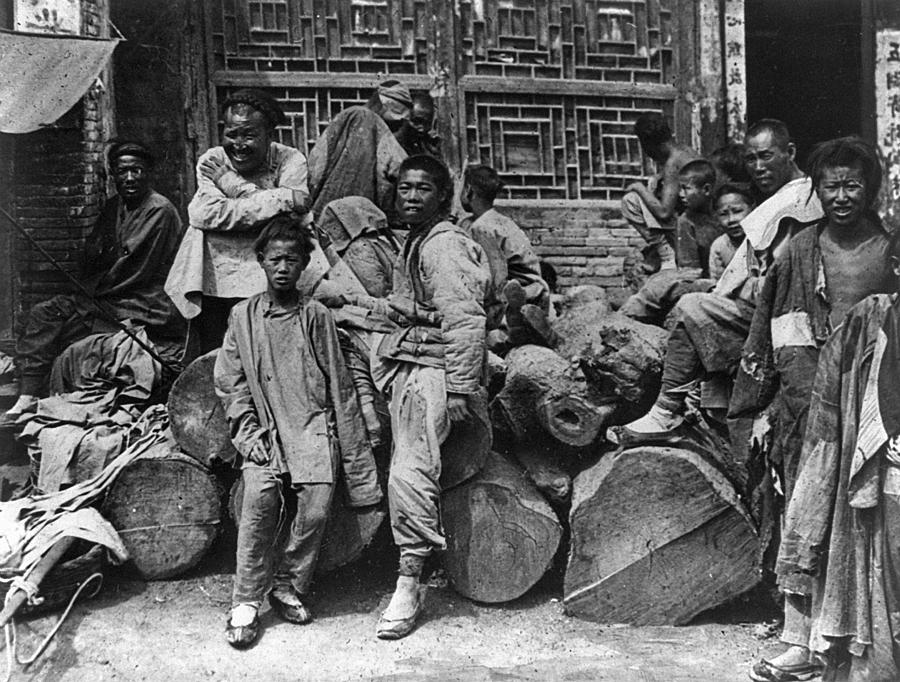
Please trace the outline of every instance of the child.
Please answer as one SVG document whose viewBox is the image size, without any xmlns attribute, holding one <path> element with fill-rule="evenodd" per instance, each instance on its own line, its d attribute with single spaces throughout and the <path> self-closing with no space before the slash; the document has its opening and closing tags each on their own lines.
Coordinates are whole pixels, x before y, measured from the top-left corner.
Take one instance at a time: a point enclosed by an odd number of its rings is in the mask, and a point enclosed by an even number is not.
<svg viewBox="0 0 900 682">
<path fill-rule="evenodd" d="M 711 243 L 721 234 L 718 222 L 712 214 L 711 197 L 716 181 L 716 172 L 711 163 L 702 158 L 688 163 L 679 171 L 679 202 L 685 211 L 678 218 L 676 230 L 676 260 L 679 269 L 699 269 L 699 277 L 707 277 L 708 256 Z"/>
<path fill-rule="evenodd" d="M 267 280 L 267 290 L 236 305 L 230 315 L 228 328 L 214 368 L 215 390 L 223 404 L 238 457 L 244 488 L 238 532 L 236 568 L 231 611 L 225 634 L 228 643 L 237 648 L 252 646 L 259 634 L 258 610 L 266 593 L 275 612 L 286 621 L 302 625 L 313 618 L 305 602 L 333 495 L 339 459 L 352 506 L 367 506 L 381 501 L 374 460 L 350 377 L 344 365 L 333 320 L 326 308 L 316 301 L 302 301 L 296 286 L 314 248 L 311 238 L 290 215 L 278 215 L 266 223 L 253 247 Z M 285 487 L 297 496 L 297 510 L 284 546 L 277 545 Z M 336 432 L 341 448 L 332 439 Z"/>
<path fill-rule="evenodd" d="M 724 184 L 716 192 L 714 198 L 715 211 L 720 227 L 726 232 L 715 239 L 710 248 L 709 259 L 709 278 L 718 281 L 745 237 L 741 222 L 753 209 L 755 205 L 750 190 L 731 184 Z"/>
</svg>

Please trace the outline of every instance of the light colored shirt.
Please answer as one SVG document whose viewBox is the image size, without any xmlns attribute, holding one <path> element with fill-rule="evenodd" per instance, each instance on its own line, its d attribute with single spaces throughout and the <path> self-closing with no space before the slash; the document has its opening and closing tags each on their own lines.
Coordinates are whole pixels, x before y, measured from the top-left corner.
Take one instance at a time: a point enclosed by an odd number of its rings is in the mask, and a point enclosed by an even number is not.
<svg viewBox="0 0 900 682">
<path fill-rule="evenodd" d="M 722 234 L 714 240 L 710 247 L 709 260 L 709 277 L 716 281 L 722 276 L 738 249 L 742 241 L 735 243 L 728 234 Z"/>
</svg>

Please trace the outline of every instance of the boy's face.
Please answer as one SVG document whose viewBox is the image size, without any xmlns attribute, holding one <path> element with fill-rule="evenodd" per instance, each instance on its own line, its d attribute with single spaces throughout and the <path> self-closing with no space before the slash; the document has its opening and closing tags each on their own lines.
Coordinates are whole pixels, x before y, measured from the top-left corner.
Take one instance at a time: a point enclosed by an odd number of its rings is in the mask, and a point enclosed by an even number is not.
<svg viewBox="0 0 900 682">
<path fill-rule="evenodd" d="M 700 185 L 696 178 L 691 176 L 681 175 L 679 178 L 679 201 L 686 210 L 693 212 L 704 212 L 708 204 L 711 191 L 711 187 L 707 184 Z"/>
<path fill-rule="evenodd" d="M 745 198 L 741 194 L 727 193 L 718 198 L 716 214 L 719 224 L 732 240 L 738 240 L 744 238 L 744 233 L 740 223 L 752 210 L 752 207 Z"/>
<path fill-rule="evenodd" d="M 258 254 L 257 258 L 265 273 L 270 290 L 278 292 L 288 292 L 294 289 L 304 269 L 306 264 L 298 243 L 294 240 L 286 240 L 276 239 L 269 242 L 262 253 Z"/>
<path fill-rule="evenodd" d="M 404 172 L 399 179 L 397 187 L 396 206 L 397 212 L 401 221 L 413 225 L 423 224 L 432 218 L 438 211 L 444 198 L 431 174 L 426 171 L 418 169 L 409 169 Z"/>
</svg>

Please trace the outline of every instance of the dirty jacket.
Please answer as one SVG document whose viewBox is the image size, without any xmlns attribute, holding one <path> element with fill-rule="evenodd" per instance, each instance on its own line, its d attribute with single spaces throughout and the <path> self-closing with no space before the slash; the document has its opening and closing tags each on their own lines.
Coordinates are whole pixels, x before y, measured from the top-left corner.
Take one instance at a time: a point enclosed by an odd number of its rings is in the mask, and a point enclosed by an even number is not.
<svg viewBox="0 0 900 682">
<path fill-rule="evenodd" d="M 449 222 L 440 222 L 422 235 L 411 234 L 398 258 L 394 271 L 394 291 L 391 298 L 413 302 L 420 312 L 417 316 L 420 320 L 428 317 L 441 320 L 429 327 L 424 321 L 384 337 L 378 347 L 379 367 L 373 367 L 378 385 L 383 385 L 391 371 L 392 361 L 402 361 L 445 369 L 447 392 L 475 395 L 481 393 L 484 377 L 486 323 L 484 304 L 490 282 L 491 273 L 484 250 L 466 234 L 464 229 Z"/>
<path fill-rule="evenodd" d="M 273 142 L 270 148 L 267 164 L 256 174 L 244 177 L 231 170 L 214 183 L 199 172 L 200 164 L 210 157 L 232 167 L 223 147 L 210 148 L 199 158 L 197 169 L 197 190 L 188 207 L 189 225 L 166 283 L 165 289 L 186 320 L 200 314 L 202 295 L 224 298 L 245 298 L 266 290 L 266 281 L 262 269 L 258 266 L 252 246 L 264 222 L 278 214 L 293 211 L 293 189 L 307 193 L 307 158 L 297 149 Z"/>
<path fill-rule="evenodd" d="M 896 386 L 900 355 L 900 313 L 896 296 L 876 295 L 863 300 L 849 312 L 843 324 L 824 346 L 813 386 L 809 418 L 794 492 L 788 506 L 776 570 L 780 587 L 791 592 L 814 596 L 812 649 L 821 652 L 843 641 L 825 638 L 849 638 L 848 650 L 856 657 L 866 655 L 866 668 L 859 677 L 852 671 L 861 661 L 853 660 L 849 679 L 898 679 L 900 672 L 893 661 L 890 611 L 897 611 L 898 604 L 885 604 L 884 579 L 883 519 L 879 511 L 888 439 L 900 432 L 900 392 Z"/>
<path fill-rule="evenodd" d="M 266 316 L 271 314 L 268 294 L 264 292 L 236 305 L 230 315 L 229 326 L 215 364 L 214 375 L 216 392 L 223 404 L 233 443 L 242 460 L 246 459 L 253 445 L 263 433 L 272 450 L 272 466 L 278 466 L 282 473 L 290 473 L 293 484 L 334 482 L 332 447 L 339 447 L 341 468 L 352 506 L 362 506 L 377 503 L 381 498 L 374 460 L 352 382 L 344 364 L 334 323 L 327 308 L 312 300 L 297 307 L 295 313 L 296 346 L 285 356 L 293 358 L 291 363 L 269 376 L 260 376 L 260 369 L 279 357 L 278 349 L 267 347 Z M 280 382 L 302 382 L 305 389 L 296 404 L 288 406 L 295 421 L 285 424 L 276 422 L 270 400 L 275 393 L 268 385 Z"/>
<path fill-rule="evenodd" d="M 790 241 L 788 248 L 769 269 L 756 309 L 736 377 L 729 412 L 731 418 L 750 417 L 772 404 L 770 411 L 773 418 L 772 446 L 767 460 L 783 471 L 786 500 L 790 498 L 804 435 L 812 385 L 821 348 L 833 331 L 829 316 L 831 311 L 828 284 L 819 242 L 824 222 L 803 230 Z M 887 262 L 871 264 L 886 271 L 882 286 L 868 294 L 887 292 L 891 285 Z"/>
</svg>

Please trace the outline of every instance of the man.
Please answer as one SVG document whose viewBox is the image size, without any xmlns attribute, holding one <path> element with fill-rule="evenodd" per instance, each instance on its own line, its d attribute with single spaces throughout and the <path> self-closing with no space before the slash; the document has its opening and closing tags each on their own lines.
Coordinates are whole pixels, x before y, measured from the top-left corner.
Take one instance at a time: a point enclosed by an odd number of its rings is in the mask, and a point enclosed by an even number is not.
<svg viewBox="0 0 900 682">
<path fill-rule="evenodd" d="M 749 128 L 745 144 L 747 165 L 757 189 L 768 198 L 741 222 L 747 237 L 711 293 L 687 293 L 677 303 L 678 320 L 669 338 L 660 391 L 655 403 L 647 414 L 626 426 L 610 428 L 607 436 L 614 442 L 630 442 L 667 437 L 684 422 L 685 397 L 704 378 L 729 378 L 734 375 L 755 309 L 757 295 L 770 264 L 785 248 L 790 237 L 801 229 L 822 217 L 821 204 L 813 194 L 810 180 L 800 171 L 794 160 L 795 148 L 783 123 L 773 119 L 763 119 Z"/>
<path fill-rule="evenodd" d="M 263 223 L 277 215 L 294 211 L 304 214 L 308 199 L 306 158 L 300 151 L 277 142 L 275 130 L 285 119 L 279 103 L 262 91 L 246 89 L 235 92 L 224 103 L 222 145 L 210 149 L 200 157 L 197 167 L 197 190 L 188 207 L 190 224 L 165 287 L 183 316 L 190 321 L 188 356 L 194 357 L 220 346 L 227 324 L 228 314 L 234 303 L 266 290 L 265 275 L 257 265 L 252 245 Z"/>
<path fill-rule="evenodd" d="M 807 647 L 826 663 L 825 678 L 855 681 L 884 681 L 900 679 L 900 635 L 897 615 L 900 610 L 900 401 L 896 384 L 900 368 L 900 306 L 896 293 L 869 297 L 850 310 L 842 326 L 823 346 L 813 385 L 809 415 L 795 487 L 788 506 L 776 569 L 779 585 L 787 594 L 812 600 Z M 894 273 L 900 276 L 900 233 L 894 232 L 889 249 Z"/>
<path fill-rule="evenodd" d="M 365 106 L 351 106 L 336 116 L 317 140 L 309 156 L 310 180 L 310 205 L 316 220 L 329 202 L 349 196 L 361 196 L 369 200 L 391 218 L 394 208 L 394 183 L 399 165 L 408 156 L 396 138 L 409 116 L 412 103 L 408 88 L 394 79 L 381 83 Z"/>
<path fill-rule="evenodd" d="M 527 236 L 515 222 L 494 208 L 494 200 L 504 185 L 495 169 L 483 165 L 470 165 L 465 170 L 463 187 L 460 197 L 462 208 L 472 214 L 462 223 L 477 243 L 482 246 L 488 258 L 492 275 L 492 279 L 487 305 L 487 327 L 489 331 L 502 330 L 503 339 L 500 345 L 524 343 L 528 334 L 523 324 L 524 320 L 519 312 L 524 304 L 532 304 L 546 313 L 549 309 L 549 288 L 541 275 L 540 262 Z M 521 301 L 510 310 L 507 306 L 511 303 L 504 294 L 507 283 L 515 281 L 521 289 Z M 546 323 L 540 328 L 550 328 Z M 511 318 L 505 315 L 511 311 Z"/>
<path fill-rule="evenodd" d="M 426 558 L 434 551 L 445 548 L 438 508 L 440 489 L 459 483 L 479 471 L 490 448 L 490 427 L 487 417 L 483 370 L 486 358 L 484 301 L 491 274 L 484 251 L 465 231 L 447 220 L 454 190 L 448 169 L 438 159 L 425 155 L 408 158 L 400 167 L 397 191 L 397 214 L 411 233 L 397 262 L 392 306 L 410 318 L 411 325 L 384 337 L 377 350 L 376 384 L 390 395 L 390 412 L 394 441 L 388 485 L 388 496 L 394 540 L 400 549 L 400 567 L 396 590 L 375 631 L 379 638 L 396 639 L 411 633 L 423 605 L 419 582 Z"/>
<path fill-rule="evenodd" d="M 165 279 L 176 253 L 182 232 L 181 223 L 176 210 L 169 200 L 154 191 L 151 186 L 152 154 L 145 146 L 136 142 L 120 141 L 112 145 L 108 152 L 108 164 L 118 192 L 104 204 L 96 225 L 87 241 L 83 261 L 81 280 L 107 314 L 100 313 L 90 298 L 80 293 L 58 295 L 32 308 L 17 344 L 16 361 L 20 383 L 20 397 L 5 415 L 4 421 L 15 419 L 32 408 L 43 391 L 54 359 L 69 345 L 94 333 L 118 331 L 118 327 L 109 318 L 144 326 L 150 339 L 156 342 L 166 340 L 178 342 L 183 333 L 183 323 L 163 290 Z"/>
<path fill-rule="evenodd" d="M 796 235 L 769 271 L 757 305 L 736 378 L 729 417 L 751 419 L 767 413 L 763 423 L 773 422 L 770 435 L 761 426 L 753 429 L 755 439 L 771 440 L 771 446 L 754 451 L 752 471 L 777 471 L 785 501 L 791 501 L 820 349 L 835 330 L 840 328 L 849 309 L 868 295 L 892 291 L 896 285 L 888 253 L 889 237 L 874 211 L 881 183 L 882 169 L 875 149 L 858 138 L 851 137 L 832 140 L 818 145 L 809 158 L 810 176 L 826 218 Z M 774 659 L 758 662 L 750 676 L 758 680 L 776 679 L 782 670 L 795 674 L 820 671 L 820 666 L 810 659 L 808 647 L 811 635 L 810 602 L 788 594 L 785 605 L 785 624 L 782 640 L 790 645 L 788 650 Z M 751 444 L 739 441 L 741 431 L 735 431 L 735 450 L 743 461 Z M 776 519 L 764 518 L 762 537 L 768 537 Z M 764 476 L 760 486 L 772 487 L 770 476 Z"/>
<path fill-rule="evenodd" d="M 405 122 L 399 138 L 401 144 L 408 155 L 427 154 L 441 159 L 441 139 L 433 129 L 435 117 L 435 104 L 430 94 L 425 91 L 418 91 L 412 94 L 412 107 L 409 120 Z"/>
<path fill-rule="evenodd" d="M 657 184 L 655 190 L 640 182 L 630 184 L 622 201 L 623 216 L 641 235 L 648 242 L 644 252 L 650 271 L 676 269 L 676 263 L 674 245 L 675 213 L 679 190 L 679 172 L 684 165 L 700 156 L 691 147 L 675 142 L 668 124 L 659 113 L 646 113 L 637 118 L 634 128 L 643 153 L 655 162 L 659 174 L 653 179 Z"/>
</svg>

